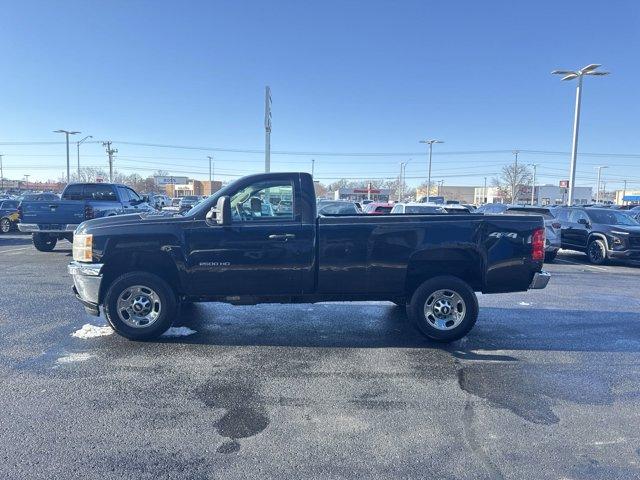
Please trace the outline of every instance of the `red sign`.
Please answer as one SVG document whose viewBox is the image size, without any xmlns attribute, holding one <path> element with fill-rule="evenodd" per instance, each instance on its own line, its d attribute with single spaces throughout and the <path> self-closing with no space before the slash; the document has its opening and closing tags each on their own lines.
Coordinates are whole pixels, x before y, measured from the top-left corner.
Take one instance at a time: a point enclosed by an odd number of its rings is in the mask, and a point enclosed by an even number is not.
<svg viewBox="0 0 640 480">
<path fill-rule="evenodd" d="M 569 186 L 569 180 L 561 180 L 559 183 L 559 187 L 562 188 L 568 188 Z"/>
</svg>

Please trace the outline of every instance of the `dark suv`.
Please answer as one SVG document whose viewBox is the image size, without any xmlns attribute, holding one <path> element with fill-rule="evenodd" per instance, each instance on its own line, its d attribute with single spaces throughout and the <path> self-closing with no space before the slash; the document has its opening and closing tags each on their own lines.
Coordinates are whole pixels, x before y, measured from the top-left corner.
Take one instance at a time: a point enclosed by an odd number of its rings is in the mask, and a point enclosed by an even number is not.
<svg viewBox="0 0 640 480">
<path fill-rule="evenodd" d="M 586 253 L 591 263 L 596 264 L 606 263 L 609 259 L 632 260 L 640 261 L 640 224 L 628 215 L 616 210 L 600 208 L 563 207 L 555 209 L 556 219 L 561 223 L 561 247 Z"/>
</svg>

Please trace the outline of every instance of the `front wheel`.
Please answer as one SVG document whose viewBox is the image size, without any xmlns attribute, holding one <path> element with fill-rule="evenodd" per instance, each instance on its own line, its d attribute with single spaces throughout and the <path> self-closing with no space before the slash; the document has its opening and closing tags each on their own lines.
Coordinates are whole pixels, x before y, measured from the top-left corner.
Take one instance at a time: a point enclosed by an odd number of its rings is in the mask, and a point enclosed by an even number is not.
<svg viewBox="0 0 640 480">
<path fill-rule="evenodd" d="M 426 281 L 416 289 L 407 308 L 408 315 L 418 328 L 426 337 L 439 342 L 449 342 L 457 340 L 465 336 L 474 327 L 478 314 L 478 305 L 475 293 L 467 283 L 457 277 L 449 276 L 443 276 L 430 279 Z"/>
<path fill-rule="evenodd" d="M 587 253 L 590 263 L 597 265 L 601 265 L 606 263 L 608 259 L 606 245 L 604 241 L 600 239 L 596 239 L 591 241 L 588 246 Z"/>
<path fill-rule="evenodd" d="M 175 293 L 171 287 L 162 279 L 158 276 L 147 272 L 134 272 L 125 274 L 115 279 L 106 292 L 104 300 L 104 309 L 107 320 L 114 330 L 121 335 L 132 340 L 150 340 L 158 337 L 171 327 L 177 312 L 178 305 Z"/>
<path fill-rule="evenodd" d="M 6 218 L 2 218 L 0 221 L 0 233 L 5 234 L 9 233 L 11 231 L 11 227 L 12 227 L 10 219 Z"/>
<path fill-rule="evenodd" d="M 55 247 L 57 243 L 57 238 L 49 234 L 37 233 L 32 234 L 32 240 L 34 245 L 37 250 L 44 252 L 48 252 L 52 251 Z"/>
</svg>

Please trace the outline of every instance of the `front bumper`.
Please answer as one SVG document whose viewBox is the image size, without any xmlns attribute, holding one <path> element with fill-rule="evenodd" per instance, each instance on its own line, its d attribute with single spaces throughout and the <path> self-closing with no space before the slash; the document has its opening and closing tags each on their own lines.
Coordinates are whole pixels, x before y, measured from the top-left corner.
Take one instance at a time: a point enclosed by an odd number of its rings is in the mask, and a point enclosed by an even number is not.
<svg viewBox="0 0 640 480">
<path fill-rule="evenodd" d="M 47 225 L 32 224 L 24 223 L 18 223 L 18 227 L 19 231 L 26 233 L 70 233 L 74 232 L 78 225 L 79 224 L 71 224 L 57 225 L 52 228 L 47 228 Z"/>
<path fill-rule="evenodd" d="M 547 285 L 551 277 L 549 273 L 543 270 L 535 273 L 531 282 L 529 289 L 544 289 Z"/>
<path fill-rule="evenodd" d="M 626 250 L 608 250 L 607 253 L 608 257 L 612 259 L 623 260 L 636 261 L 640 261 L 640 249 L 628 249 Z"/>
<path fill-rule="evenodd" d="M 85 311 L 93 315 L 99 316 L 99 298 L 100 288 L 103 277 L 101 271 L 104 264 L 89 263 L 85 263 L 74 261 L 68 265 L 68 273 L 72 276 L 74 284 L 73 290 L 77 297 L 85 307 Z"/>
</svg>

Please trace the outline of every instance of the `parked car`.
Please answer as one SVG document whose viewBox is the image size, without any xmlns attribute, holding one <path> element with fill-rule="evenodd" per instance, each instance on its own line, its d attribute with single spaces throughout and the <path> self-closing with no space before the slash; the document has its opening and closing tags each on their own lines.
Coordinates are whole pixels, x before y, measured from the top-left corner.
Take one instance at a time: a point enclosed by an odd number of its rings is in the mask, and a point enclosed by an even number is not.
<svg viewBox="0 0 640 480">
<path fill-rule="evenodd" d="M 372 202 L 364 205 L 363 213 L 373 215 L 379 215 L 390 214 L 393 207 L 393 205 L 388 203 L 376 202 Z"/>
<path fill-rule="evenodd" d="M 195 196 L 188 195 L 190 196 L 184 196 L 180 198 L 179 205 L 179 212 L 183 213 L 189 210 L 201 201 L 201 197 L 193 195 Z"/>
<path fill-rule="evenodd" d="M 429 204 L 425 203 L 411 202 L 409 203 L 395 203 L 390 213 L 393 214 L 443 214 L 448 213 L 442 205 Z"/>
<path fill-rule="evenodd" d="M 153 206 L 157 209 L 161 209 L 165 207 L 170 206 L 172 202 L 170 197 L 166 195 L 162 194 L 156 194 L 151 197 Z"/>
<path fill-rule="evenodd" d="M 18 206 L 19 218 L 19 231 L 32 233 L 32 238 L 35 248 L 41 251 L 50 251 L 54 249 L 58 240 L 65 239 L 72 242 L 74 229 L 84 220 L 106 216 L 112 216 L 139 211 L 149 212 L 155 210 L 148 204 L 148 198 L 141 197 L 132 189 L 124 185 L 104 183 L 76 183 L 67 185 L 62 194 L 62 198 L 40 199 L 32 200 L 28 198 L 23 199 Z"/>
<path fill-rule="evenodd" d="M 477 208 L 476 213 L 491 214 L 502 214 L 512 205 L 508 204 L 496 203 L 488 203 Z"/>
<path fill-rule="evenodd" d="M 632 218 L 637 221 L 640 222 L 640 209 L 630 209 L 622 212 L 624 213 Z"/>
<path fill-rule="evenodd" d="M 561 224 L 555 217 L 554 213 L 555 209 L 551 207 L 510 206 L 503 214 L 520 215 L 525 215 L 542 216 L 545 224 L 545 262 L 552 262 L 554 261 L 561 246 Z"/>
<path fill-rule="evenodd" d="M 357 206 L 354 202 L 345 201 L 339 200 L 334 201 L 322 201 L 318 202 L 317 207 L 318 215 L 324 216 L 331 215 L 360 215 L 362 212 Z"/>
<path fill-rule="evenodd" d="M 605 264 L 609 259 L 630 260 L 640 260 L 640 223 L 624 212 L 612 209 L 573 207 L 561 207 L 555 209 L 554 213 L 561 225 L 561 244 L 563 248 L 581 251 L 587 254 L 589 261 L 594 264 Z"/>
<path fill-rule="evenodd" d="M 179 206 L 181 199 L 180 197 L 175 197 L 171 199 L 171 206 L 175 207 L 179 207 Z"/>
<path fill-rule="evenodd" d="M 4 234 L 8 233 L 16 228 L 17 223 L 18 219 L 18 206 L 19 202 L 16 200 L 0 200 L 0 233 Z"/>
<path fill-rule="evenodd" d="M 474 292 L 492 293 L 522 291 L 545 287 L 550 277 L 542 268 L 544 257 L 544 227 L 541 217 L 505 216 L 488 220 L 480 215 L 392 216 L 317 216 L 313 179 L 308 173 L 266 173 L 240 178 L 182 216 L 134 215 L 89 220 L 78 226 L 73 245 L 73 261 L 69 266 L 76 294 L 88 312 L 97 316 L 102 308 L 108 322 L 120 335 L 137 341 L 158 337 L 172 325 L 181 302 L 216 301 L 242 305 L 264 303 L 309 303 L 325 301 L 388 300 L 407 306 L 408 315 L 424 335 L 439 342 L 461 339 L 474 325 L 478 315 L 478 303 Z M 272 189 L 288 192 L 293 201 L 293 211 L 285 216 L 263 216 L 262 207 Z"/>
</svg>

